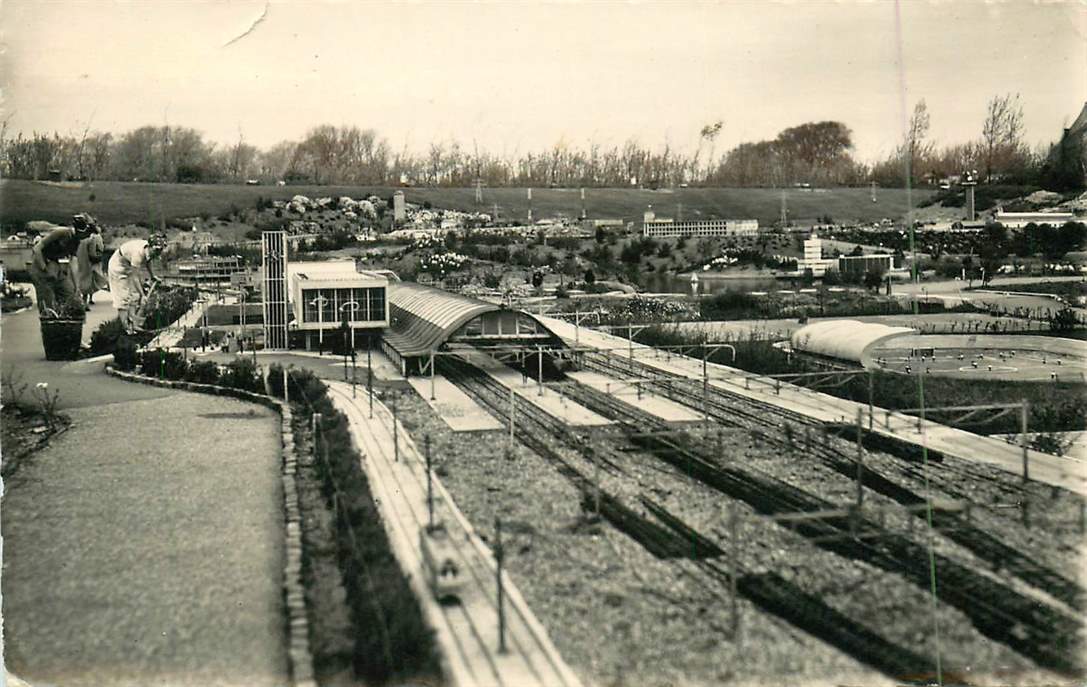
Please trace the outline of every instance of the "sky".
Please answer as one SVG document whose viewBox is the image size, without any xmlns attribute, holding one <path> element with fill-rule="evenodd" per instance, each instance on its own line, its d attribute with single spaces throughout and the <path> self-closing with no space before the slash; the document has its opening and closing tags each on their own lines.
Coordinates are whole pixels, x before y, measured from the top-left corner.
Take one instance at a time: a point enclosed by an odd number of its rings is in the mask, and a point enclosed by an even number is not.
<svg viewBox="0 0 1087 687">
<path fill-rule="evenodd" d="M 432 141 L 455 141 L 507 156 L 559 146 L 616 145 L 633 138 L 648 146 L 694 152 L 702 126 L 720 120 L 725 123 L 715 145 L 717 155 L 739 142 L 773 138 L 782 129 L 809 121 L 838 120 L 853 129 L 856 157 L 869 162 L 888 154 L 902 137 L 904 109 L 924 98 L 931 117 L 930 137 L 940 145 L 978 138 L 988 100 L 996 94 L 1020 93 L 1027 141 L 1032 145 L 1055 140 L 1087 102 L 1087 4 L 1068 2 L 788 2 L 467 2 L 196 1 L 4 0 L 0 6 L 0 107 L 9 132 L 97 130 L 119 132 L 147 124 L 193 127 L 220 144 L 243 140 L 261 147 L 303 137 L 308 128 L 325 123 L 373 128 L 395 148 L 423 152 Z"/>
</svg>

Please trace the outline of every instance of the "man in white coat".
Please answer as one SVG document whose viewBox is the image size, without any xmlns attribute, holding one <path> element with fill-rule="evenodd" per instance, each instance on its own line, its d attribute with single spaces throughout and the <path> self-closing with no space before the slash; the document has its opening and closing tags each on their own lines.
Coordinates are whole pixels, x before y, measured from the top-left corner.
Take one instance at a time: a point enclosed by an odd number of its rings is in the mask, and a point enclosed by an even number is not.
<svg viewBox="0 0 1087 687">
<path fill-rule="evenodd" d="M 126 241 L 114 252 L 109 261 L 108 268 L 109 286 L 118 315 L 126 332 L 133 333 L 136 328 L 136 315 L 145 295 L 143 280 L 144 272 L 151 281 L 158 281 L 151 269 L 151 260 L 159 254 L 165 246 L 165 242 L 161 237 L 153 235 L 149 240 L 137 239 Z"/>
</svg>

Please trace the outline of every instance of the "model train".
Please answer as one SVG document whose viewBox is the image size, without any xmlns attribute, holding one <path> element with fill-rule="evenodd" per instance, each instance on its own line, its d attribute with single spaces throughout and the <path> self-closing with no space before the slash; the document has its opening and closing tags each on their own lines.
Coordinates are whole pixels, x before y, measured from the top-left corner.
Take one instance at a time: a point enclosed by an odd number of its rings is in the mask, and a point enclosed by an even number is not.
<svg viewBox="0 0 1087 687">
<path fill-rule="evenodd" d="M 464 586 L 462 572 L 457 562 L 456 551 L 451 537 L 443 522 L 430 526 L 424 526 L 420 531 L 420 545 L 423 570 L 429 587 L 437 600 L 443 602 L 459 600 L 460 593 Z"/>
</svg>

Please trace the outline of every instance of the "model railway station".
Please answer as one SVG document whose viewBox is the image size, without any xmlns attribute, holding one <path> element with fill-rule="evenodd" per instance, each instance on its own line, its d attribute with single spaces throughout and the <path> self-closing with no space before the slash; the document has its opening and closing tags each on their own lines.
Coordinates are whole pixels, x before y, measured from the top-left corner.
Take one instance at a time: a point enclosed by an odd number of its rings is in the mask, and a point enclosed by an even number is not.
<svg viewBox="0 0 1087 687">
<path fill-rule="evenodd" d="M 999 646 L 1000 660 L 1045 677 L 1081 674 L 1082 668 L 1067 652 L 1068 638 L 1083 630 L 1066 610 L 1083 606 L 1082 585 L 1069 576 L 1072 545 L 1087 531 L 1087 480 L 1079 461 L 1031 446 L 1028 401 L 918 407 L 884 404 L 873 378 L 907 387 L 928 377 L 1070 380 L 1087 372 L 1087 357 L 1058 337 L 924 334 L 907 319 L 807 319 L 762 353 L 781 356 L 789 373 L 756 373 L 739 340 L 686 339 L 684 343 L 645 345 L 634 340 L 646 325 L 586 326 L 584 309 L 533 314 L 505 299 L 487 300 L 407 281 L 348 259 L 292 261 L 282 232 L 265 232 L 257 293 L 205 288 L 192 308 L 139 351 L 140 363 L 116 373 L 128 381 L 181 386 L 180 394 L 232 391 L 238 371 L 251 370 L 242 399 L 280 404 L 284 467 L 313 471 L 310 498 L 344 529 L 343 549 L 329 548 L 337 582 L 363 519 L 381 530 L 387 565 L 402 574 L 440 657 L 443 685 L 576 686 L 603 683 L 592 664 L 613 649 L 598 619 L 614 615 L 614 624 L 657 621 L 650 643 L 675 646 L 712 640 L 715 661 L 753 664 L 751 638 L 766 636 L 765 646 L 790 645 L 796 654 L 813 651 L 860 674 L 857 684 L 876 684 L 873 672 L 897 678 L 919 663 L 902 649 L 930 627 L 933 604 L 961 619 L 948 626 L 975 656 Z M 245 341 L 245 348 L 193 349 L 191 333 L 213 326 Z M 928 600 L 929 558 L 921 542 L 939 540 L 940 598 Z M 979 433 L 959 421 L 1002 419 L 1014 434 Z M 989 618 L 1017 617 L 1031 640 L 1023 641 Z M 848 591 L 870 583 L 879 574 L 879 599 L 860 598 Z M 226 408 L 203 419 L 249 421 L 250 414 Z M 290 513 L 299 485 L 285 471 L 283 493 Z M 347 504 L 364 489 L 374 501 L 366 515 Z M 300 574 L 300 553 L 287 554 L 286 575 Z M 218 387 L 189 375 L 217 369 Z M 308 612 L 297 591 L 291 625 Z M 568 621 L 595 607 L 584 623 Z"/>
</svg>

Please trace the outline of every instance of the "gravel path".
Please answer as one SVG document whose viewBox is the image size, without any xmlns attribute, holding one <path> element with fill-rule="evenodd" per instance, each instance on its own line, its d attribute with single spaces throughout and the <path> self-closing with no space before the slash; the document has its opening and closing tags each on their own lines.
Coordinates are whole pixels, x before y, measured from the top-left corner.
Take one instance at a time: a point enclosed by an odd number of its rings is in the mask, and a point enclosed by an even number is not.
<svg viewBox="0 0 1087 687">
<path fill-rule="evenodd" d="M 3 611 L 7 668 L 29 682 L 74 685 L 128 684 L 271 685 L 287 683 L 286 643 L 281 594 L 283 550 L 282 499 L 279 477 L 278 418 L 270 410 L 229 399 L 173 392 L 169 396 L 68 409 L 74 426 L 27 462 L 6 488 L 3 506 Z"/>
</svg>

